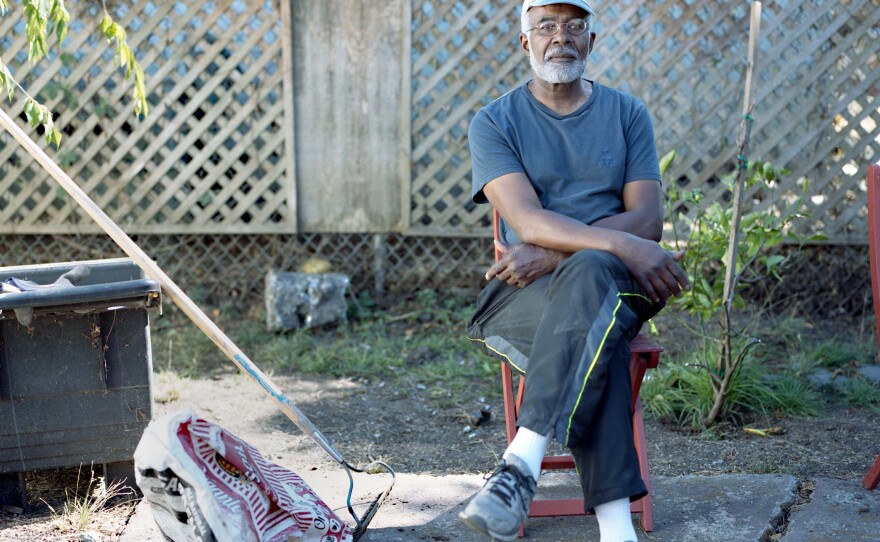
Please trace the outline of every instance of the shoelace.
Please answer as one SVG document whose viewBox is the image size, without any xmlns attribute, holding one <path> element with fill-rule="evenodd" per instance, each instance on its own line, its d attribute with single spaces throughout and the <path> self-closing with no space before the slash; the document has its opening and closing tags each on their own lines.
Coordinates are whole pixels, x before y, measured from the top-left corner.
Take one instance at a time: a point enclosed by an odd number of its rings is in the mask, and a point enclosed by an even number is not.
<svg viewBox="0 0 880 542">
<path fill-rule="evenodd" d="M 518 469 L 512 467 L 505 462 L 501 462 L 489 476 L 489 485 L 488 490 L 502 499 L 507 506 L 512 506 L 512 501 L 515 495 L 520 496 L 520 505 L 525 515 L 528 511 L 528 506 L 527 502 L 529 483 L 531 479 L 522 474 Z M 507 472 L 511 476 L 504 476 Z"/>
</svg>

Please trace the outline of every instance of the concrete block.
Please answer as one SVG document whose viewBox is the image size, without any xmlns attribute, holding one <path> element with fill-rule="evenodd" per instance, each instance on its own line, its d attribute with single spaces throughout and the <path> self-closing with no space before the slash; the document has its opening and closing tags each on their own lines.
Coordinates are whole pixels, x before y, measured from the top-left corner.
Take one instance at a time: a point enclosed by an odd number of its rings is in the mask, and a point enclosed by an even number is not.
<svg viewBox="0 0 880 542">
<path fill-rule="evenodd" d="M 267 326 L 270 331 L 280 331 L 314 327 L 332 323 L 345 322 L 347 313 L 346 292 L 350 286 L 349 276 L 337 273 L 324 273 L 314 274 L 270 271 L 265 277 L 265 297 L 267 316 Z"/>
<path fill-rule="evenodd" d="M 834 541 L 859 542 L 875 542 L 880 540 L 880 491 L 869 492 L 862 487 L 859 480 L 839 480 L 824 478 L 816 478 L 816 486 L 809 502 L 792 511 L 788 531 L 781 542 L 823 542 Z"/>
<path fill-rule="evenodd" d="M 871 365 L 869 366 L 862 366 L 857 369 L 858 374 L 874 384 L 880 385 L 880 365 Z"/>
<path fill-rule="evenodd" d="M 827 369 L 821 368 L 817 368 L 813 373 L 808 376 L 808 380 L 814 387 L 836 387 L 845 385 L 849 380 L 849 378 L 843 375 L 835 373 Z"/>
</svg>

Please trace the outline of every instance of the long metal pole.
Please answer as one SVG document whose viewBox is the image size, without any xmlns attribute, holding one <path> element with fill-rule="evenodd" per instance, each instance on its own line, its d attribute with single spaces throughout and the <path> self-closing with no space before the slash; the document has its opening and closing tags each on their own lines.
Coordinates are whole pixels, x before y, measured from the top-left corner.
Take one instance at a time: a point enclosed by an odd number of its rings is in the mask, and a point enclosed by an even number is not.
<svg viewBox="0 0 880 542">
<path fill-rule="evenodd" d="M 314 425 L 248 357 L 235 344 L 164 272 L 29 136 L 0 107 L 0 123 L 19 143 L 61 186 L 143 271 L 149 277 L 157 281 L 165 293 L 237 366 L 241 371 L 249 376 L 274 400 L 285 415 L 338 462 L 345 465 L 344 459 Z"/>
</svg>

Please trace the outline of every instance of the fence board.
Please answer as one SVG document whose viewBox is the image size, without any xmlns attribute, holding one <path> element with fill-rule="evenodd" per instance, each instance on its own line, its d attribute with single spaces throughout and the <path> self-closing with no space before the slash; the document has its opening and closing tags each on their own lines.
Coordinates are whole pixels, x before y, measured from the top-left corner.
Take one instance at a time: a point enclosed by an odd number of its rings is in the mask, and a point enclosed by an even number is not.
<svg viewBox="0 0 880 542">
<path fill-rule="evenodd" d="M 401 227 L 401 193 L 410 176 L 400 165 L 408 161 L 409 147 L 400 143 L 403 136 L 401 118 L 409 120 L 407 108 L 400 103 L 408 82 L 401 78 L 409 58 L 401 58 L 410 30 L 402 19 L 408 12 L 407 0 L 394 0 L 380 3 L 349 0 L 303 0 L 293 4 L 294 50 L 296 54 L 296 140 L 297 156 L 299 213 L 301 228 L 305 231 L 387 231 Z"/>
<path fill-rule="evenodd" d="M 279 4 L 282 23 L 282 37 L 281 41 L 282 55 L 282 76 L 284 111 L 283 119 L 284 149 L 287 166 L 284 171 L 286 182 L 287 190 L 284 194 L 288 213 L 295 218 L 297 210 L 295 133 L 296 128 L 295 117 L 294 83 L 295 75 L 294 70 L 291 4 L 293 0 L 279 0 Z M 258 218 L 258 222 L 269 221 L 270 216 Z"/>
</svg>

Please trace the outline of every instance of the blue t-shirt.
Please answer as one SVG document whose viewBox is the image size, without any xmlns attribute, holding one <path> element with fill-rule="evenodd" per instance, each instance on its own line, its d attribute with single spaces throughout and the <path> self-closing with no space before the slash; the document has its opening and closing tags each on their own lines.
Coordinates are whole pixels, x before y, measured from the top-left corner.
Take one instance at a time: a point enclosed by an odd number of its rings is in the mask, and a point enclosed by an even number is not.
<svg viewBox="0 0 880 542">
<path fill-rule="evenodd" d="M 587 224 L 624 212 L 623 188 L 626 183 L 637 180 L 661 180 L 651 120 L 644 103 L 625 93 L 594 83 L 592 94 L 582 107 L 568 115 L 557 114 L 539 102 L 524 85 L 506 94 L 480 110 L 471 122 L 468 135 L 472 158 L 472 198 L 475 203 L 488 203 L 482 188 L 489 182 L 503 175 L 518 172 L 524 173 L 532 184 L 543 207 Z M 514 232 L 501 220 L 501 239 L 509 244 L 519 242 Z"/>
</svg>

